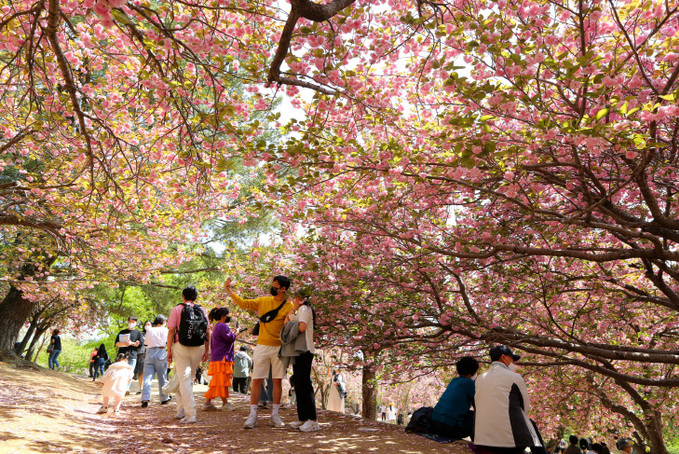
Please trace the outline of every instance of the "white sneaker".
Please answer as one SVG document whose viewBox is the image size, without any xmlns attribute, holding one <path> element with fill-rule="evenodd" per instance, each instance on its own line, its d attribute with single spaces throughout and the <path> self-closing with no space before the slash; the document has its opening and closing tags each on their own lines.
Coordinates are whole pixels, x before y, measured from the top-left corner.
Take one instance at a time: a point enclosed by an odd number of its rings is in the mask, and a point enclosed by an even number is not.
<svg viewBox="0 0 679 454">
<path fill-rule="evenodd" d="M 101 406 L 97 411 L 96 413 L 99 414 L 103 414 L 107 413 L 108 410 L 106 406 Z"/>
<path fill-rule="evenodd" d="M 270 420 L 270 424 L 272 427 L 279 428 L 283 428 L 285 425 L 278 414 L 276 414 L 271 416 Z"/>
<path fill-rule="evenodd" d="M 196 417 L 183 417 L 179 422 L 183 424 L 191 424 L 196 423 Z"/>
<path fill-rule="evenodd" d="M 176 419 L 180 419 L 180 420 L 184 418 L 185 416 L 184 412 L 183 411 L 178 413 L 173 417 Z"/>
<path fill-rule="evenodd" d="M 255 413 L 251 413 L 248 417 L 244 425 L 245 430 L 246 429 L 252 429 L 255 427 L 257 420 L 257 414 Z"/>
<path fill-rule="evenodd" d="M 306 421 L 296 421 L 291 423 L 288 425 L 292 428 L 298 428 L 303 425 Z"/>
<path fill-rule="evenodd" d="M 203 404 L 202 409 L 204 411 L 214 411 L 219 409 L 211 402 L 207 402 Z"/>
<path fill-rule="evenodd" d="M 312 420 L 309 420 L 299 427 L 299 430 L 303 432 L 311 432 L 320 430 L 320 426 L 317 422 Z"/>
<path fill-rule="evenodd" d="M 235 407 L 229 402 L 227 402 L 223 404 L 220 409 L 224 411 L 234 411 L 235 409 Z"/>
</svg>

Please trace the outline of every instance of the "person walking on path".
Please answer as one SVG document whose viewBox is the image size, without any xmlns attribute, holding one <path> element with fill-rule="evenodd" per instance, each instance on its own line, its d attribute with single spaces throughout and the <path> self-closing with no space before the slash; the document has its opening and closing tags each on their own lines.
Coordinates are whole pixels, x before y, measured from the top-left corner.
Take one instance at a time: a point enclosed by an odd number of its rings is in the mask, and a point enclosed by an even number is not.
<svg viewBox="0 0 679 454">
<path fill-rule="evenodd" d="M 102 343 L 97 350 L 97 353 L 94 358 L 93 378 L 94 382 L 99 375 L 104 375 L 105 366 L 106 362 L 109 358 L 105 345 Z"/>
<path fill-rule="evenodd" d="M 292 357 L 293 365 L 293 375 L 291 379 L 291 385 L 294 381 L 294 390 L 296 398 L 298 421 L 290 424 L 293 428 L 298 427 L 300 431 L 305 432 L 319 431 L 320 427 L 317 420 L 315 397 L 311 377 L 312 364 L 315 352 L 314 333 L 315 315 L 309 300 L 303 300 L 300 295 L 293 299 L 293 309 L 286 319 L 286 324 L 280 339 L 285 343 L 281 349 L 281 356 Z M 292 326 L 290 321 L 297 324 Z"/>
<path fill-rule="evenodd" d="M 134 370 L 137 362 L 138 351 L 143 348 L 144 338 L 142 332 L 136 329 L 137 321 L 137 316 L 129 316 L 128 321 L 127 328 L 120 331 L 117 335 L 115 345 L 118 349 L 118 353 L 125 353 L 128 359 L 128 363 Z"/>
<path fill-rule="evenodd" d="M 95 362 L 95 358 L 97 354 L 97 348 L 95 347 L 91 353 L 89 365 L 89 377 L 93 377 L 94 373 Z"/>
<path fill-rule="evenodd" d="M 233 391 L 245 394 L 247 393 L 247 380 L 250 375 L 253 366 L 253 362 L 251 358 L 247 353 L 247 347 L 243 344 L 234 357 Z"/>
<path fill-rule="evenodd" d="M 210 339 L 208 327 L 208 315 L 205 309 L 195 303 L 198 294 L 196 288 L 188 285 L 182 292 L 183 303 L 172 308 L 168 322 L 169 331 L 167 341 L 168 363 L 174 359 L 175 364 L 174 371 L 179 382 L 179 386 L 176 394 L 177 400 L 177 412 L 175 416 L 182 423 L 196 423 L 196 407 L 193 392 L 193 381 L 194 373 L 202 361 L 207 361 L 210 349 Z"/>
<path fill-rule="evenodd" d="M 142 394 L 143 384 L 143 376 L 145 367 L 146 353 L 146 340 L 139 346 L 137 352 L 137 360 L 135 365 L 134 376 L 133 380 L 138 380 L 139 390 L 136 394 Z M 145 339 L 148 329 L 152 326 L 152 322 L 148 319 L 143 326 L 142 333 Z"/>
<path fill-rule="evenodd" d="M 57 359 L 61 352 L 62 348 L 61 342 L 60 333 L 59 329 L 54 329 L 50 340 L 50 344 L 48 348 L 49 357 L 48 358 L 48 365 L 51 370 L 59 369 L 60 365 Z"/>
<path fill-rule="evenodd" d="M 271 296 L 266 296 L 253 299 L 244 299 L 234 293 L 231 288 L 232 280 L 228 278 L 224 285 L 226 291 L 235 303 L 241 308 L 255 312 L 260 318 L 260 327 L 256 345 L 253 356 L 254 366 L 250 403 L 251 411 L 244 425 L 245 428 L 254 428 L 257 420 L 257 406 L 261 391 L 262 382 L 267 377 L 270 367 L 272 372 L 273 386 L 273 407 L 270 422 L 272 426 L 280 428 L 285 426 L 279 414 L 282 391 L 282 380 L 286 372 L 284 364 L 278 355 L 281 344 L 280 335 L 285 318 L 292 309 L 293 304 L 286 299 L 286 293 L 291 285 L 288 277 L 278 275 L 274 277 L 270 290 Z"/>
<path fill-rule="evenodd" d="M 148 407 L 150 399 L 152 381 L 155 373 L 157 377 L 160 401 L 161 404 L 168 404 L 172 398 L 164 393 L 163 388 L 167 382 L 167 371 L 168 367 L 166 347 L 169 329 L 166 326 L 167 319 L 164 315 L 160 314 L 155 317 L 151 327 L 147 328 L 145 338 L 146 354 L 143 374 L 142 401 L 141 405 L 143 408 Z"/>
<path fill-rule="evenodd" d="M 114 412 L 118 413 L 122 404 L 122 400 L 126 393 L 128 387 L 133 378 L 133 368 L 128 362 L 127 353 L 119 353 L 114 364 L 111 365 L 101 379 L 103 383 L 102 390 L 103 404 L 96 413 L 102 414 L 107 412 L 110 398 L 113 397 L 115 401 Z"/>
<path fill-rule="evenodd" d="M 208 390 L 204 395 L 206 401 L 202 409 L 206 411 L 217 410 L 217 407 L 210 401 L 218 397 L 222 400 L 222 409 L 231 410 L 234 408 L 228 403 L 229 393 L 229 388 L 232 382 L 234 358 L 234 342 L 237 335 L 232 332 L 227 324 L 230 320 L 229 312 L 228 308 L 222 307 L 212 309 L 209 314 L 209 320 L 215 322 L 214 326 L 211 333 L 211 357 L 208 369 L 208 375 L 212 377 L 210 381 Z"/>
</svg>

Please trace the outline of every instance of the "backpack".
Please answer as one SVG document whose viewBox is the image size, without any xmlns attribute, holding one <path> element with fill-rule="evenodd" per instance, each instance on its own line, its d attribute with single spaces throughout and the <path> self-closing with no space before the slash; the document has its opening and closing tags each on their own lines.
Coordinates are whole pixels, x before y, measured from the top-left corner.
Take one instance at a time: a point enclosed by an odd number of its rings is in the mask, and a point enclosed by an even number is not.
<svg viewBox="0 0 679 454">
<path fill-rule="evenodd" d="M 430 433 L 432 429 L 432 423 L 433 407 L 422 407 L 414 411 L 408 424 L 405 430 L 407 432 L 411 432 Z"/>
<path fill-rule="evenodd" d="M 192 347 L 200 346 L 204 344 L 207 337 L 208 321 L 201 307 L 195 303 L 193 306 L 183 303 L 183 307 L 181 314 L 178 333 L 178 339 L 180 344 L 185 346 Z"/>
</svg>

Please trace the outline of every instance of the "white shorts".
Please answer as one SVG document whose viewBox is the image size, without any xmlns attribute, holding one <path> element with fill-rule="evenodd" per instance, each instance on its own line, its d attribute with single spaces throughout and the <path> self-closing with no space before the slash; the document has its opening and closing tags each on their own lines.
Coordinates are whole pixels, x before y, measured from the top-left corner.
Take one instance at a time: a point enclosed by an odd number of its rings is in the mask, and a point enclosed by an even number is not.
<svg viewBox="0 0 679 454">
<path fill-rule="evenodd" d="M 261 345 L 257 344 L 253 353 L 253 359 L 254 365 L 252 375 L 252 379 L 267 379 L 269 375 L 269 369 L 271 366 L 272 378 L 277 379 L 281 379 L 285 376 L 286 370 L 285 365 L 279 356 L 280 346 L 273 346 Z"/>
</svg>

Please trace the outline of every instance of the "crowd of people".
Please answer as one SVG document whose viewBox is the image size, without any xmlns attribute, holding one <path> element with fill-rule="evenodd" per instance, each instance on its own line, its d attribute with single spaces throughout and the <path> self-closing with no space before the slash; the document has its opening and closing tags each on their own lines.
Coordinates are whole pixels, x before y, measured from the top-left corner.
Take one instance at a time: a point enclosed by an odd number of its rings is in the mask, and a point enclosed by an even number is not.
<svg viewBox="0 0 679 454">
<path fill-rule="evenodd" d="M 317 316 L 309 301 L 297 293 L 288 301 L 290 279 L 280 275 L 273 278 L 269 295 L 251 299 L 243 298 L 233 291 L 231 278 L 225 281 L 224 288 L 234 304 L 257 315 L 259 320 L 253 332 L 258 338 L 251 358 L 245 345 L 235 352 L 237 334 L 230 329 L 230 310 L 226 307 L 216 307 L 209 312 L 196 302 L 198 295 L 196 287 L 188 286 L 182 291 L 182 301 L 171 310 L 168 318 L 161 314 L 138 331 L 136 317 L 130 315 L 127 327 L 118 333 L 115 342 L 118 352 L 112 365 L 104 344 L 93 350 L 90 361 L 90 372 L 94 381 L 101 374 L 103 406 L 97 412 L 106 413 L 113 397 L 113 411 L 119 411 L 122 399 L 129 391 L 131 382 L 136 379 L 140 381 L 141 407 L 149 407 L 152 379 L 157 376 L 161 406 L 173 400 L 168 393 L 168 364 L 173 363 L 176 410 L 175 416 L 182 423 L 195 423 L 197 419 L 196 404 L 193 391 L 194 375 L 200 380 L 202 363 L 208 362 L 209 386 L 201 409 L 205 411 L 217 410 L 214 400 L 221 400 L 221 409 L 228 410 L 233 408 L 229 401 L 231 390 L 244 394 L 250 391 L 250 409 L 243 428 L 253 429 L 257 426 L 259 409 L 271 406 L 270 425 L 277 428 L 286 426 L 280 415 L 283 380 L 292 364 L 290 399 L 296 404 L 298 420 L 288 424 L 306 433 L 319 430 L 311 372 L 315 352 L 314 331 Z M 423 407 L 410 414 L 406 430 L 457 439 L 470 438 L 473 451 L 477 454 L 519 454 L 528 449 L 534 454 L 548 454 L 536 423 L 529 418 L 531 404 L 525 381 L 516 370 L 516 362 L 521 358 L 505 345 L 497 345 L 489 350 L 490 366 L 478 377 L 479 363 L 474 357 L 462 357 L 456 364 L 458 376 L 450 382 L 435 407 Z M 572 435 L 567 446 L 557 447 L 555 454 L 600 454 L 611 454 L 606 443 L 597 443 Z M 328 409 L 343 413 L 347 387 L 339 370 L 334 370 L 328 401 Z M 391 423 L 404 424 L 403 414 L 390 404 L 381 406 L 379 417 Z M 58 367 L 57 358 L 61 349 L 60 333 L 55 329 L 50 344 L 50 368 Z M 616 443 L 617 450 L 631 453 L 630 439 L 621 438 Z"/>
<path fill-rule="evenodd" d="M 280 415 L 282 382 L 291 366 L 294 379 L 294 398 L 299 419 L 288 424 L 304 432 L 319 431 L 311 372 L 315 349 L 314 334 L 315 312 L 308 299 L 297 293 L 288 299 L 290 280 L 285 276 L 274 276 L 269 295 L 253 299 L 242 298 L 233 291 L 230 278 L 223 286 L 235 305 L 255 313 L 259 318 L 256 344 L 251 358 L 245 345 L 235 352 L 237 334 L 229 328 L 230 312 L 227 307 L 216 307 L 209 312 L 197 302 L 198 293 L 195 287 L 189 286 L 182 291 L 182 302 L 173 307 L 168 317 L 159 314 L 152 322 L 145 323 L 143 330 L 137 329 L 137 317 L 129 316 L 127 328 L 118 333 L 114 342 L 118 351 L 115 361 L 111 364 L 104 344 L 93 351 L 90 360 L 90 374 L 95 381 L 101 375 L 103 405 L 97 412 L 119 411 L 123 397 L 129 392 L 132 381 L 138 379 L 140 383 L 141 407 L 146 409 L 150 404 L 152 379 L 157 377 L 160 405 L 170 403 L 168 372 L 172 363 L 176 409 L 175 417 L 182 423 L 190 424 L 197 421 L 197 408 L 193 391 L 193 384 L 205 374 L 200 365 L 208 362 L 207 373 L 209 384 L 201 410 L 231 409 L 230 390 L 241 393 L 250 392 L 250 411 L 244 423 L 245 428 L 252 429 L 257 426 L 258 410 L 270 402 L 271 408 L 270 425 L 279 428 L 286 426 Z M 332 381 L 338 397 L 330 403 L 340 411 L 346 394 L 342 377 L 336 370 Z M 214 404 L 221 401 L 221 408 Z"/>
</svg>

